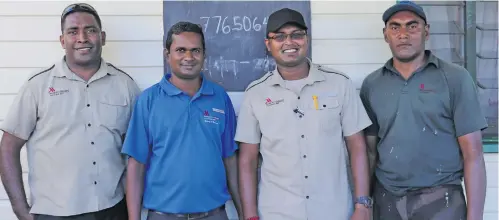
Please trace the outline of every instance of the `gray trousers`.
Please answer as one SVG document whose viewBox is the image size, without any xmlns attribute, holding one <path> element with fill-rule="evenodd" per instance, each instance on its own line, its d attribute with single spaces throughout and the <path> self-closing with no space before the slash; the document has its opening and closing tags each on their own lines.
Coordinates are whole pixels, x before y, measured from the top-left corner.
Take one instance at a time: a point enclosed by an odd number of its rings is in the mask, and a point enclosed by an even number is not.
<svg viewBox="0 0 499 220">
<path fill-rule="evenodd" d="M 147 220 L 228 220 L 228 218 L 227 214 L 225 210 L 221 210 L 209 216 L 201 218 L 199 218 L 177 217 L 172 215 L 162 214 L 157 213 L 153 211 L 149 211 L 148 214 Z"/>
</svg>

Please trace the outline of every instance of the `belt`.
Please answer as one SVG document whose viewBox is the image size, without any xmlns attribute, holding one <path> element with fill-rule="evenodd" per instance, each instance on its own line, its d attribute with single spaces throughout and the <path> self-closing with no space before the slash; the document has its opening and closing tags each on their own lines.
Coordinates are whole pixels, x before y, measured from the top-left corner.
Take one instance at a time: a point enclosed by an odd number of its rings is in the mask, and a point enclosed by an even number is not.
<svg viewBox="0 0 499 220">
<path fill-rule="evenodd" d="M 168 213 L 152 210 L 151 211 L 155 213 L 160 215 L 164 215 L 171 216 L 179 218 L 186 218 L 190 220 L 193 219 L 199 219 L 211 216 L 221 211 L 224 211 L 225 209 L 225 205 L 223 205 L 221 206 L 216 208 L 208 211 L 207 212 L 191 213 Z"/>
</svg>

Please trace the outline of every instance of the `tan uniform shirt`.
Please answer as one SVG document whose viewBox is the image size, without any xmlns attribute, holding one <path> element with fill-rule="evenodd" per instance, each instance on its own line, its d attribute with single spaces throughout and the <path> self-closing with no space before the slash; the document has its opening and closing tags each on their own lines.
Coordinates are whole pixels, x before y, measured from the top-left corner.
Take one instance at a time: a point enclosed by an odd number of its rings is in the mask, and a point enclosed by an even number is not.
<svg viewBox="0 0 499 220">
<path fill-rule="evenodd" d="M 261 180 L 259 184 L 258 208 L 262 220 L 348 220 L 353 210 L 352 188 L 349 183 L 348 154 L 343 138 L 359 132 L 371 124 L 354 86 L 346 75 L 311 63 L 309 75 L 305 80 L 306 84 L 298 94 L 286 88 L 283 79 L 277 71 L 272 71 L 250 84 L 247 88 L 238 118 L 238 124 L 235 139 L 240 142 L 255 144 L 259 144 L 263 160 L 261 170 Z M 316 104 L 312 97 L 317 96 Z"/>
<path fill-rule="evenodd" d="M 111 207 L 124 198 L 123 178 L 125 171 L 125 160 L 121 154 L 122 138 L 126 131 L 134 102 L 140 91 L 134 81 L 126 74 L 103 60 L 99 70 L 87 83 L 70 70 L 63 59 L 50 68 L 31 77 L 23 86 L 16 97 L 6 118 L 0 129 L 26 141 L 29 170 L 29 182 L 31 194 L 31 213 L 64 216 L 93 212 Z"/>
</svg>

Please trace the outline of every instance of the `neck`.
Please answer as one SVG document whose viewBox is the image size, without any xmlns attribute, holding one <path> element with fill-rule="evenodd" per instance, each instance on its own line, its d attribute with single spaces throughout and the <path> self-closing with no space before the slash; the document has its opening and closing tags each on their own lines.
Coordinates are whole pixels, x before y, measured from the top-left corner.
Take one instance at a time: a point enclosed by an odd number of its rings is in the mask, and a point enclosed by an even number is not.
<svg viewBox="0 0 499 220">
<path fill-rule="evenodd" d="M 423 52 L 413 60 L 409 62 L 403 62 L 399 60 L 394 57 L 393 60 L 393 66 L 403 77 L 407 79 L 419 68 L 425 63 L 426 59 L 425 53 Z"/>
<path fill-rule="evenodd" d="M 191 97 L 195 95 L 200 88 L 201 86 L 201 77 L 197 77 L 193 79 L 182 79 L 175 76 L 175 74 L 172 74 L 169 80 L 172 84 L 182 91 L 186 93 Z"/>
<path fill-rule="evenodd" d="M 67 64 L 69 69 L 74 73 L 80 77 L 84 80 L 87 81 L 99 70 L 100 66 L 100 61 L 84 66 L 78 65 L 74 63 L 65 61 Z"/>
<path fill-rule="evenodd" d="M 302 79 L 307 77 L 309 73 L 309 66 L 308 62 L 305 62 L 293 67 L 279 66 L 277 67 L 278 71 L 284 80 L 297 80 Z"/>
</svg>

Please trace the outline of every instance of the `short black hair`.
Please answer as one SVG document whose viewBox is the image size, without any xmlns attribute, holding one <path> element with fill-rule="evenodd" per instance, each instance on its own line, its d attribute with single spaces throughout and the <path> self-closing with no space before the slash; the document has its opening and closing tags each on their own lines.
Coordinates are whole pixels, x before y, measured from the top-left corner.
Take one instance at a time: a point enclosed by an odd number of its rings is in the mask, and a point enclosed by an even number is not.
<svg viewBox="0 0 499 220">
<path fill-rule="evenodd" d="M 205 40 L 202 28 L 200 25 L 189 22 L 183 21 L 182 21 L 173 25 L 169 30 L 167 34 L 167 37 L 165 41 L 165 47 L 169 52 L 171 46 L 173 42 L 173 34 L 178 35 L 184 32 L 191 32 L 199 34 L 201 36 L 203 53 L 205 50 Z"/>
<path fill-rule="evenodd" d="M 93 7 L 88 4 L 84 3 L 81 3 L 77 4 L 72 4 L 66 7 L 63 12 L 61 16 L 61 32 L 65 31 L 64 30 L 65 20 L 67 16 L 73 13 L 77 12 L 81 12 L 91 14 L 96 19 L 99 29 L 103 30 L 102 29 L 102 25 L 101 20 L 97 12 Z"/>
</svg>

